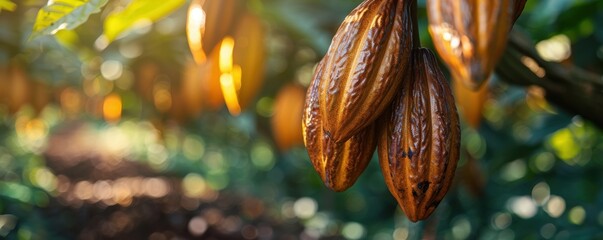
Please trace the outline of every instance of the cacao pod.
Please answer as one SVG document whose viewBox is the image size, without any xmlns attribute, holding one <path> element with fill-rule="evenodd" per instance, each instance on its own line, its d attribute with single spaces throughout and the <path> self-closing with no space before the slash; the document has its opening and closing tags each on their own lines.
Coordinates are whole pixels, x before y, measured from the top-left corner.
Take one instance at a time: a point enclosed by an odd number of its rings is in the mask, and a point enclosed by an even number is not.
<svg viewBox="0 0 603 240">
<path fill-rule="evenodd" d="M 401 88 L 388 113 L 384 114 L 383 123 L 378 145 L 378 152 L 382 171 L 388 188 L 408 217 L 413 222 L 428 218 L 443 198 L 450 187 L 454 176 L 459 155 L 460 131 L 458 116 L 451 90 L 443 75 L 433 54 L 428 49 L 416 49 L 413 54 L 410 71 L 404 80 Z"/>
<path fill-rule="evenodd" d="M 514 18 L 514 1 L 500 0 L 481 1 L 477 0 L 428 0 L 427 5 L 429 25 L 429 31 L 432 37 L 436 50 L 448 66 L 454 79 L 460 81 L 472 90 L 479 88 L 490 76 L 496 64 L 501 57 L 506 45 L 508 34 L 512 26 Z"/>
<path fill-rule="evenodd" d="M 487 84 L 485 84 L 476 91 L 472 91 L 459 81 L 454 80 L 453 83 L 453 87 L 455 94 L 455 98 L 458 105 L 463 116 L 465 121 L 472 127 L 476 129 L 479 128 L 482 119 L 483 109 L 484 105 L 487 100 L 489 94 L 489 90 Z"/>
<path fill-rule="evenodd" d="M 265 70 L 265 46 L 264 42 L 265 38 L 265 33 L 263 25 L 259 18 L 250 14 L 246 14 L 242 16 L 240 21 L 233 36 L 235 43 L 233 51 L 233 64 L 241 68 L 240 84 L 237 90 L 237 96 L 239 105 L 241 109 L 245 109 L 252 103 L 258 92 L 261 88 L 263 83 Z"/>
<path fill-rule="evenodd" d="M 322 61 L 324 65 L 320 74 L 315 74 L 321 78 L 314 80 L 320 82 L 319 88 L 321 113 L 324 123 L 324 128 L 334 141 L 343 142 L 374 122 L 389 105 L 399 85 L 401 77 L 405 71 L 413 43 L 413 19 L 411 15 L 412 0 L 365 0 L 346 17 L 333 39 L 330 48 Z"/>
<path fill-rule="evenodd" d="M 194 62 L 190 61 L 185 64 L 182 79 L 180 86 L 180 95 L 183 97 L 186 110 L 188 111 L 189 115 L 194 116 L 198 115 L 201 111 L 203 107 L 203 94 L 200 94 L 200 90 L 202 87 L 202 77 L 203 72 L 201 72 L 202 67 Z"/>
<path fill-rule="evenodd" d="M 21 107 L 22 107 L 28 103 L 30 99 L 30 87 L 31 83 L 28 76 L 26 72 L 23 68 L 19 63 L 12 63 L 9 67 L 8 71 L 9 77 L 8 76 L 7 91 L 8 97 L 7 101 L 9 113 L 14 114 L 19 111 Z"/>
<path fill-rule="evenodd" d="M 201 75 L 200 82 L 201 80 L 201 94 L 203 98 L 204 106 L 211 110 L 217 110 L 224 106 L 224 99 L 220 85 L 220 77 L 221 73 L 219 67 L 221 43 L 219 43 L 217 47 L 212 51 L 207 61 L 199 66 Z"/>
<path fill-rule="evenodd" d="M 275 99 L 273 115 L 272 118 L 272 128 L 276 144 L 281 150 L 285 150 L 295 145 L 303 143 L 302 128 L 302 116 L 306 91 L 302 86 L 295 84 L 289 84 L 280 90 Z"/>
<path fill-rule="evenodd" d="M 237 0 L 192 0 L 189 6 L 187 17 L 187 37 L 190 48 L 194 58 L 197 63 L 202 63 L 206 60 L 206 55 L 212 51 L 233 28 L 238 20 L 237 17 L 242 9 L 242 4 Z"/>
<path fill-rule="evenodd" d="M 372 124 L 344 142 L 337 142 L 324 130 L 323 125 L 324 115 L 323 117 L 319 104 L 319 78 L 315 78 L 312 82 L 307 92 L 304 108 L 302 125 L 303 133 L 303 139 L 313 165 L 315 169 L 319 174 L 322 180 L 327 187 L 335 191 L 343 191 L 352 186 L 368 164 L 375 150 L 377 139 L 375 132 L 375 124 Z M 321 68 L 324 62 L 320 62 L 316 74 L 322 74 Z"/>
</svg>

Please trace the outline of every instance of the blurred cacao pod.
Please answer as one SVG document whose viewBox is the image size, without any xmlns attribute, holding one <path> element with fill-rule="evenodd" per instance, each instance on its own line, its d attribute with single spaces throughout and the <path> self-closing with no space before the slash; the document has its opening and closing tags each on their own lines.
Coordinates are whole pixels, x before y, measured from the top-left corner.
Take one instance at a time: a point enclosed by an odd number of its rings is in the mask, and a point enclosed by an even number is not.
<svg viewBox="0 0 603 240">
<path fill-rule="evenodd" d="M 274 109 L 271 124 L 272 122 L 272 131 L 277 145 L 281 150 L 285 150 L 291 147 L 299 144 L 303 144 L 302 127 L 302 116 L 306 91 L 302 86 L 295 84 L 289 84 L 282 88 L 276 96 L 273 109 Z"/>
<path fill-rule="evenodd" d="M 199 70 L 201 74 L 201 88 L 200 94 L 203 99 L 204 106 L 210 110 L 215 111 L 223 107 L 224 103 L 224 99 L 220 85 L 220 77 L 221 73 L 219 68 L 221 43 L 219 43 L 217 47 L 212 51 L 207 61 L 199 66 Z"/>
<path fill-rule="evenodd" d="M 413 43 L 413 19 L 411 15 L 412 0 L 365 0 L 346 17 L 333 39 L 329 50 L 322 61 L 324 67 L 314 80 L 320 82 L 319 90 L 321 113 L 325 130 L 334 141 L 343 142 L 358 133 L 363 129 L 374 122 L 390 104 L 400 83 L 399 79 L 405 72 Z"/>
<path fill-rule="evenodd" d="M 203 94 L 201 94 L 203 72 L 201 71 L 202 67 L 193 61 L 189 61 L 185 64 L 182 79 L 180 86 L 179 95 L 182 95 L 184 102 L 185 107 L 190 116 L 197 116 L 201 111 L 203 107 Z"/>
<path fill-rule="evenodd" d="M 14 114 L 19 111 L 19 109 L 28 103 L 30 99 L 30 81 L 26 72 L 19 63 L 11 63 L 8 70 L 9 75 L 7 79 L 7 101 L 8 109 L 10 114 Z"/>
<path fill-rule="evenodd" d="M 460 109 L 459 110 L 463 116 L 464 120 L 472 127 L 476 129 L 479 128 L 482 119 L 483 109 L 484 105 L 488 98 L 489 93 L 489 89 L 487 84 L 482 85 L 477 91 L 473 91 L 460 82 L 454 79 L 453 84 L 454 93 L 457 105 Z"/>
<path fill-rule="evenodd" d="M 0 84 L 0 109 L 2 109 L 7 104 L 8 86 L 9 73 L 9 69 L 8 65 L 0 64 L 0 81 L 4 81 Z"/>
<path fill-rule="evenodd" d="M 156 61 L 146 59 L 139 62 L 134 65 L 135 83 L 135 88 L 140 96 L 146 101 L 153 102 L 153 91 L 154 85 L 157 79 L 161 72 L 160 66 Z"/>
<path fill-rule="evenodd" d="M 240 109 L 246 109 L 252 102 L 261 88 L 263 84 L 265 69 L 265 46 L 264 42 L 265 38 L 264 28 L 259 18 L 250 14 L 244 14 L 233 36 L 235 43 L 233 51 L 233 64 L 240 67 L 240 82 L 237 91 L 237 98 Z"/>
<path fill-rule="evenodd" d="M 224 37 L 230 33 L 238 21 L 237 18 L 243 8 L 243 3 L 238 0 L 193 0 L 189 6 L 187 18 L 187 37 L 190 49 L 197 63 L 202 63 L 206 60 L 206 55 L 212 51 L 220 43 Z"/>
<path fill-rule="evenodd" d="M 327 133 L 323 130 L 323 122 L 324 118 L 320 109 L 319 102 L 319 92 L 320 76 L 313 81 L 307 92 L 304 108 L 302 125 L 304 142 L 315 170 L 318 172 L 322 180 L 327 187 L 335 191 L 343 191 L 352 186 L 368 164 L 375 150 L 377 139 L 375 131 L 375 125 L 372 124 L 347 140 L 343 142 L 337 142 Z M 320 71 L 324 62 L 320 63 L 316 74 L 320 75 L 324 71 Z"/>
<path fill-rule="evenodd" d="M 460 128 L 454 100 L 450 88 L 443 75 L 433 54 L 427 49 L 416 49 L 413 54 L 410 72 L 406 76 L 391 109 L 383 117 L 383 126 L 379 140 L 378 149 L 381 168 L 388 188 L 410 220 L 414 222 L 425 219 L 430 216 L 447 192 L 451 185 L 454 176 L 459 155 L 460 141 Z"/>
<path fill-rule="evenodd" d="M 429 30 L 437 51 L 450 70 L 454 79 L 462 82 L 469 88 L 476 91 L 489 77 L 505 49 L 508 35 L 514 20 L 514 1 L 500 0 L 483 1 L 475 0 L 428 0 L 427 5 L 429 25 Z"/>
</svg>

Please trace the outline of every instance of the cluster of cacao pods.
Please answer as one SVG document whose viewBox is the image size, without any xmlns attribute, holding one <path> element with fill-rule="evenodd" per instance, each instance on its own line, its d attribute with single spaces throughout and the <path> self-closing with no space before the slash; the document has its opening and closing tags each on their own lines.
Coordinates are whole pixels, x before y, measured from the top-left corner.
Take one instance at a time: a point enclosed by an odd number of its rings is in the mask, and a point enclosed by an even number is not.
<svg viewBox="0 0 603 240">
<path fill-rule="evenodd" d="M 205 107 L 213 110 L 220 109 L 224 104 L 232 115 L 237 115 L 244 109 L 251 104 L 262 85 L 264 74 L 265 53 L 264 36 L 264 29 L 260 19 L 248 12 L 244 11 L 245 0 L 193 0 L 189 7 L 187 21 L 187 39 L 196 65 L 189 65 L 188 68 L 194 68 L 187 77 L 193 81 L 200 82 L 201 86 L 195 89 L 202 98 Z"/>
<path fill-rule="evenodd" d="M 460 124 L 452 91 L 432 51 L 420 47 L 416 15 L 416 0 L 365 0 L 347 16 L 335 35 L 327 53 L 317 66 L 313 79 L 307 91 L 302 123 L 303 139 L 314 167 L 327 187 L 335 191 L 342 191 L 352 186 L 366 167 L 377 148 L 381 167 L 387 187 L 411 221 L 423 220 L 431 215 L 450 188 L 459 157 L 460 139 Z M 455 19 L 463 23 L 473 20 L 474 13 L 487 20 L 487 24 L 504 24 L 506 33 L 514 20 L 513 10 L 505 0 L 483 1 L 428 0 L 432 36 L 438 37 L 432 29 L 435 11 L 447 17 L 460 13 Z M 481 56 L 472 52 L 471 56 L 456 55 L 453 76 L 457 78 L 481 80 L 492 68 L 492 63 L 475 59 Z M 476 41 L 480 51 L 490 51 L 491 55 L 500 56 L 499 49 L 482 49 L 482 45 L 505 43 L 506 39 L 498 29 L 490 29 L 476 38 L 467 34 L 473 33 L 451 23 L 441 24 L 449 29 L 448 34 L 455 32 L 458 41 Z M 471 12 L 455 12 L 471 8 Z M 484 31 L 483 27 L 471 30 Z M 474 61 L 480 62 L 476 68 Z M 503 18 L 507 23 L 501 23 Z"/>
</svg>

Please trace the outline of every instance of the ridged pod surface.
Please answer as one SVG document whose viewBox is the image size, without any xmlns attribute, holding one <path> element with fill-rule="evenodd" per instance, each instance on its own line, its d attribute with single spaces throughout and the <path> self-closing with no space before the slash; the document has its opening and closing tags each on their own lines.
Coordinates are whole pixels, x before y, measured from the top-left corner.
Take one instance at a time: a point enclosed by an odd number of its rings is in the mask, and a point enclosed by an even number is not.
<svg viewBox="0 0 603 240">
<path fill-rule="evenodd" d="M 375 150 L 377 141 L 376 129 L 374 124 L 370 125 L 346 141 L 339 143 L 333 139 L 323 130 L 323 117 L 320 110 L 319 103 L 319 80 L 315 79 L 311 84 L 306 94 L 306 102 L 304 106 L 302 125 L 304 143 L 309 154 L 311 162 L 326 186 L 335 191 L 343 191 L 352 186 L 368 164 Z M 322 68 L 322 62 L 317 68 Z M 321 75 L 321 70 L 316 72 Z"/>
<path fill-rule="evenodd" d="M 378 150 L 381 168 L 388 188 L 408 217 L 412 221 L 423 220 L 430 216 L 444 197 L 451 185 L 454 176 L 459 155 L 460 131 L 458 115 L 450 88 L 432 52 L 426 49 L 418 49 L 413 52 L 411 67 L 395 100 L 389 112 L 384 114 L 378 146 Z"/>
<path fill-rule="evenodd" d="M 339 142 L 343 142 L 374 122 L 389 105 L 400 83 L 400 77 L 405 71 L 412 47 L 412 34 L 413 24 L 410 12 L 412 1 L 406 0 L 365 0 L 346 17 L 333 39 L 330 48 L 322 61 L 325 67 L 321 68 L 322 73 L 316 74 L 320 79 L 319 93 L 320 104 L 324 127 L 332 139 Z"/>
<path fill-rule="evenodd" d="M 429 25 L 429 31 L 432 37 L 436 50 L 447 65 L 456 81 L 458 80 L 474 91 L 488 79 L 501 56 L 506 46 L 509 31 L 514 21 L 515 15 L 515 0 L 428 0 L 427 5 Z"/>
</svg>

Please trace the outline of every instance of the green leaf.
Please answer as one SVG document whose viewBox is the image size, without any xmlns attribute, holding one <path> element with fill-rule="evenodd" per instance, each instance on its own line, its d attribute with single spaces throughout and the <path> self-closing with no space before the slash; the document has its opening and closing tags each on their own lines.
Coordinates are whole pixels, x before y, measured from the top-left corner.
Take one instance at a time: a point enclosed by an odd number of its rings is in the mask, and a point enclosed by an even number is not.
<svg viewBox="0 0 603 240">
<path fill-rule="evenodd" d="M 133 0 L 123 11 L 111 13 L 106 19 L 104 25 L 104 34 L 110 42 L 119 36 L 119 35 L 133 27 L 138 22 L 142 20 L 147 20 L 154 22 L 168 15 L 182 6 L 185 2 L 185 0 Z"/>
<path fill-rule="evenodd" d="M 36 19 L 30 39 L 33 39 L 43 35 L 53 34 L 62 29 L 73 29 L 85 22 L 91 14 L 98 13 L 101 9 L 109 0 L 49 0 L 49 4 L 39 10 Z"/>
<path fill-rule="evenodd" d="M 13 11 L 16 9 L 17 5 L 13 2 L 9 0 L 0 0 L 0 13 L 2 10 Z"/>
</svg>

